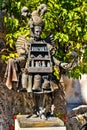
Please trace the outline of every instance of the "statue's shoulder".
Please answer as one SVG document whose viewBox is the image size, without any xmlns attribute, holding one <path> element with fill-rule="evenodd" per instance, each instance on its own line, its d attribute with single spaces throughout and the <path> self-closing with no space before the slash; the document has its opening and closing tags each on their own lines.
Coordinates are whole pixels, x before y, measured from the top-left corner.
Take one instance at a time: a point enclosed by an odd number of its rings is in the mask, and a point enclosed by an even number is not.
<svg viewBox="0 0 87 130">
<path fill-rule="evenodd" d="M 16 48 L 17 52 L 19 55 L 26 54 L 26 53 L 28 50 L 28 40 L 26 40 L 26 38 L 22 36 L 19 36 L 16 43 Z"/>
<path fill-rule="evenodd" d="M 16 45 L 17 46 L 21 44 L 21 46 L 22 46 L 27 43 L 27 41 L 25 37 L 21 35 L 20 35 L 17 40 Z"/>
</svg>

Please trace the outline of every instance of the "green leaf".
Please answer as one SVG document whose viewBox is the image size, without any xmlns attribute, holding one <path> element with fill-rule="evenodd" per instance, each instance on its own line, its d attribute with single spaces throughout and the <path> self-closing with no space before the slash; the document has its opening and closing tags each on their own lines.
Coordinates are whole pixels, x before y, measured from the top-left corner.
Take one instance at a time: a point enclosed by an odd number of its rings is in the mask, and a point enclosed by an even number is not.
<svg viewBox="0 0 87 130">
<path fill-rule="evenodd" d="M 0 10 L 2 5 L 3 1 L 4 0 L 0 0 Z"/>
<path fill-rule="evenodd" d="M 87 41 L 87 31 L 83 37 L 84 40 Z"/>
</svg>

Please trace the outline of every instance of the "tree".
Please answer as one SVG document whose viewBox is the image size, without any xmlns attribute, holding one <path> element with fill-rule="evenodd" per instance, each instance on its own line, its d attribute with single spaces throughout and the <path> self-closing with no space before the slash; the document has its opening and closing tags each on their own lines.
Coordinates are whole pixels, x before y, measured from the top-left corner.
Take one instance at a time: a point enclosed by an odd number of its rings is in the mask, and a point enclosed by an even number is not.
<svg viewBox="0 0 87 130">
<path fill-rule="evenodd" d="M 44 17 L 45 25 L 44 31 L 42 35 L 42 37 L 46 37 L 52 33 L 54 37 L 55 44 L 57 48 L 55 52 L 55 57 L 60 60 L 64 62 L 70 63 L 72 60 L 73 59 L 77 60 L 77 66 L 72 69 L 70 69 L 65 73 L 72 77 L 77 78 L 83 73 L 87 73 L 87 51 L 86 47 L 87 37 L 87 4 L 86 0 L 60 0 L 40 0 L 42 1 L 36 0 L 6 0 L 8 1 L 4 1 L 5 6 L 3 7 L 7 10 L 6 14 L 8 15 L 4 18 L 5 23 L 7 27 L 6 44 L 8 48 L 7 51 L 7 56 L 3 54 L 1 57 L 1 58 L 6 60 L 10 57 L 18 56 L 17 55 L 15 48 L 16 41 L 19 35 L 23 35 L 27 38 L 29 38 L 29 27 L 27 23 L 28 23 L 29 18 L 24 19 L 21 15 L 21 10 L 23 6 L 27 6 L 28 7 L 30 12 L 31 12 L 35 9 L 41 4 L 44 3 L 47 5 L 48 9 L 48 10 Z M 83 59 L 82 57 L 83 55 Z"/>
</svg>

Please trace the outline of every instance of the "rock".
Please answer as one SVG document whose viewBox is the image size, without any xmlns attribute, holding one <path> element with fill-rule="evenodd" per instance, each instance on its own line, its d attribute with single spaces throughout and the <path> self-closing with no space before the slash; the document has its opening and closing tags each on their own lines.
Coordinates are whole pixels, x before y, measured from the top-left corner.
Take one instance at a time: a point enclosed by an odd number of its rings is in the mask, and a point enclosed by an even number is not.
<svg viewBox="0 0 87 130">
<path fill-rule="evenodd" d="M 70 111 L 67 112 L 68 117 L 72 117 L 77 115 L 86 113 L 87 111 L 87 105 L 82 105 L 80 106 L 79 106 L 75 108 Z"/>
<path fill-rule="evenodd" d="M 82 105 L 78 107 L 71 110 L 72 111 L 67 112 L 67 116 L 68 118 L 67 123 L 66 123 L 69 129 L 70 130 L 81 130 L 79 129 L 83 127 L 81 126 L 84 126 L 87 122 L 87 105 Z"/>
<path fill-rule="evenodd" d="M 54 91 L 54 99 L 53 103 L 55 107 L 54 112 L 54 113 L 59 115 L 60 116 L 61 115 L 62 116 L 66 115 L 66 105 L 65 96 L 62 86 L 59 87 L 59 88 Z"/>
</svg>

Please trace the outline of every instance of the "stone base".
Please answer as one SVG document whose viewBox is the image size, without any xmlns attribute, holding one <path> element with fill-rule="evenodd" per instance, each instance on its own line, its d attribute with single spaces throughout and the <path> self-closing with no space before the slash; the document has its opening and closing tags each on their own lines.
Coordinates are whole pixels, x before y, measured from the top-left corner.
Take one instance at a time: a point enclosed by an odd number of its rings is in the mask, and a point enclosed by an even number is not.
<svg viewBox="0 0 87 130">
<path fill-rule="evenodd" d="M 21 116 L 17 116 L 17 119 L 15 121 L 15 130 L 58 130 L 56 129 L 61 130 L 66 130 L 66 128 L 63 123 L 63 121 L 59 120 L 61 119 L 56 118 L 45 120 L 38 118 L 25 118 L 28 116 L 22 115 Z"/>
</svg>

